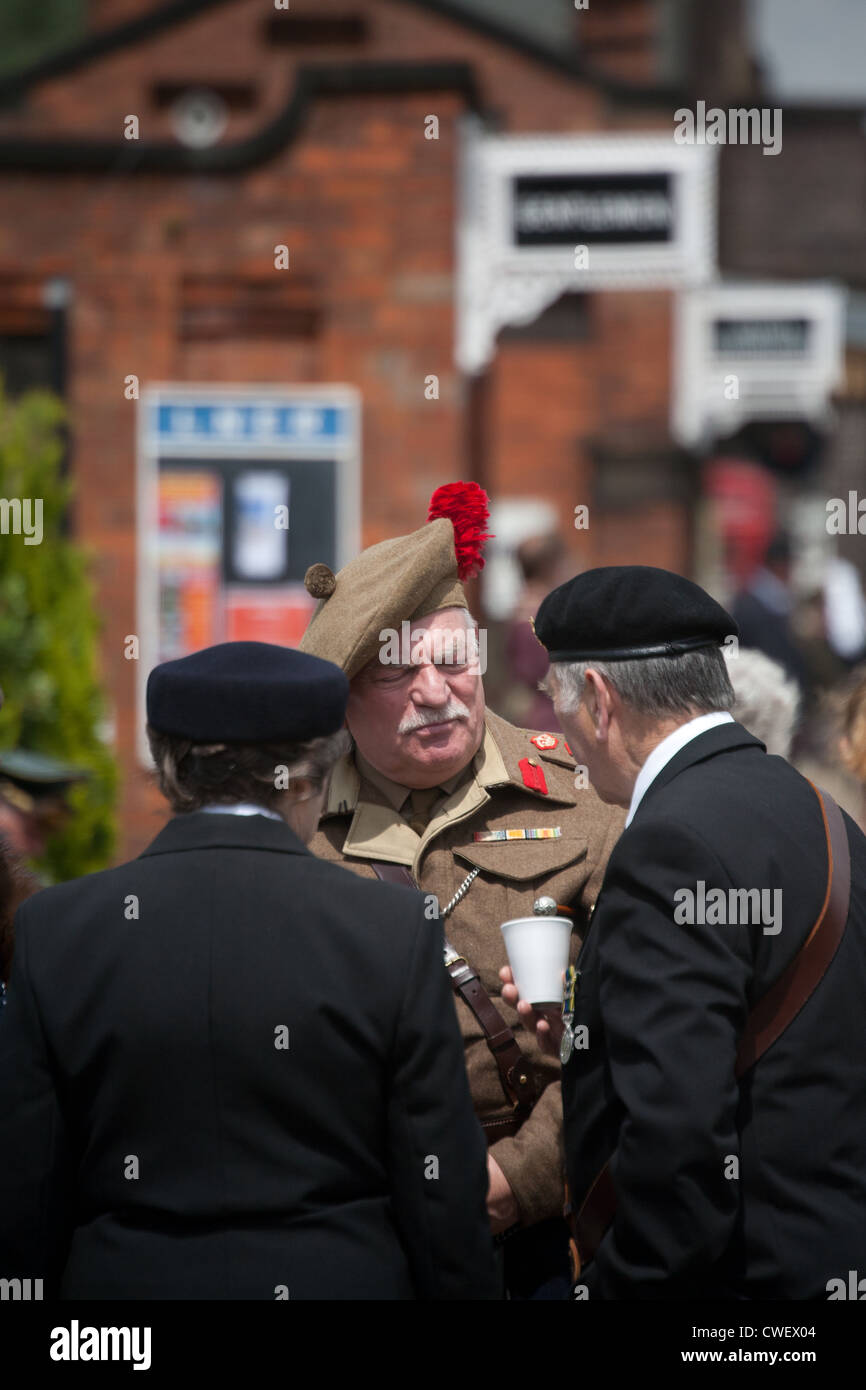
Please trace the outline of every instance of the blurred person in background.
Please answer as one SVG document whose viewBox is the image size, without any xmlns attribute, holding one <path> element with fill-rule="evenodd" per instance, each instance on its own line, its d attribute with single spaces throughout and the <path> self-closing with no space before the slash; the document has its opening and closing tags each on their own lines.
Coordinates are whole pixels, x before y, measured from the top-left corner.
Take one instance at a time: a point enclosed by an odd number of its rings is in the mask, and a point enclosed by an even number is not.
<svg viewBox="0 0 866 1390">
<path fill-rule="evenodd" d="M 515 551 L 524 583 L 506 630 L 504 656 L 508 686 L 508 714 L 519 726 L 534 730 L 559 732 L 559 726 L 549 695 L 538 687 L 550 668 L 546 653 L 535 637 L 531 624 L 543 598 L 573 573 L 566 546 L 559 533 L 551 532 L 526 538 Z"/>
<path fill-rule="evenodd" d="M 858 823 L 866 831 L 866 670 L 855 674 L 855 684 L 845 700 L 842 716 L 842 734 L 839 740 L 839 752 L 844 765 L 859 786 L 859 805 L 856 809 Z"/>
<path fill-rule="evenodd" d="M 0 1010 L 6 1005 L 6 988 L 11 970 L 14 951 L 14 934 L 13 925 L 15 913 L 19 905 L 40 888 L 38 881 L 0 838 Z"/>
<path fill-rule="evenodd" d="M 859 573 L 851 562 L 839 556 L 831 556 L 826 565 L 823 589 L 826 634 L 829 646 L 839 659 L 851 667 L 866 656 L 866 605 Z"/>
<path fill-rule="evenodd" d="M 28 860 L 38 860 L 44 854 L 49 837 L 62 827 L 70 812 L 66 794 L 71 785 L 89 776 L 87 770 L 34 751 L 18 748 L 0 752 L 0 837 L 14 854 Z"/>
<path fill-rule="evenodd" d="M 808 683 L 807 671 L 792 628 L 794 601 L 790 585 L 791 571 L 791 544 L 786 534 L 778 533 L 770 542 L 763 561 L 734 599 L 731 611 L 740 632 L 740 639 L 743 646 L 760 650 L 783 667 L 788 676 L 796 682 L 801 691 L 805 691 Z"/>
<path fill-rule="evenodd" d="M 795 682 L 787 677 L 784 668 L 761 652 L 741 647 L 728 661 L 728 673 L 735 695 L 735 701 L 731 711 L 735 719 L 764 744 L 768 753 L 789 758 L 800 702 L 800 692 Z"/>
<path fill-rule="evenodd" d="M 442 965 L 442 931 L 416 894 L 389 885 L 365 883 L 308 852 L 335 761 L 343 751 L 348 680 L 335 666 L 288 648 L 235 641 L 155 667 L 147 686 L 148 735 L 161 786 L 175 814 L 137 860 L 45 890 L 21 905 L 7 1005 L 0 1018 L 0 1278 L 42 1278 L 49 1299 L 461 1299 L 493 1296 L 493 1264 L 486 1210 L 485 1144 L 469 1096 L 460 1037 Z"/>
<path fill-rule="evenodd" d="M 42 853 L 45 843 L 38 835 L 38 814 L 35 809 L 35 799 L 15 779 L 21 777 L 22 770 L 32 773 L 37 768 L 43 773 L 74 772 L 78 774 L 81 770 L 62 767 L 56 761 L 35 755 L 36 763 L 27 763 L 28 755 L 18 750 L 0 753 L 0 1011 L 4 1007 L 14 951 L 14 916 L 19 905 L 39 889 L 39 882 L 23 863 L 23 855 Z M 0 690 L 0 709 L 5 701 Z M 63 789 L 69 783 L 60 779 Z"/>
</svg>

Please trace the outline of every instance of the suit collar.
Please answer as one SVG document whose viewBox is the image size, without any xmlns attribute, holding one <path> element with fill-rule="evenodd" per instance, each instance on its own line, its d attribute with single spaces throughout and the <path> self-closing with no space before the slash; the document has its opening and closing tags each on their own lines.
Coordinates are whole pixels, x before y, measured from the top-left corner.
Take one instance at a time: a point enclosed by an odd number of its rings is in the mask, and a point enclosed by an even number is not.
<svg viewBox="0 0 866 1390">
<path fill-rule="evenodd" d="M 280 852 L 302 854 L 310 853 L 298 836 L 285 822 L 272 820 L 262 816 L 238 816 L 229 814 L 193 812 L 176 815 L 170 819 L 139 857 L 212 848 L 232 848 L 261 849 Z"/>
<path fill-rule="evenodd" d="M 698 735 L 677 752 L 674 756 L 661 770 L 647 789 L 635 813 L 635 819 L 639 818 L 643 806 L 685 769 L 723 753 L 746 747 L 760 749 L 766 753 L 766 746 L 751 734 L 741 725 L 735 721 L 717 726 Z"/>
<path fill-rule="evenodd" d="M 663 769 L 683 747 L 701 734 L 715 727 L 733 722 L 732 715 L 726 711 L 712 711 L 697 716 L 678 725 L 651 749 L 639 771 L 633 787 L 631 799 L 625 823 L 626 829 L 631 822 L 647 790 Z"/>
</svg>

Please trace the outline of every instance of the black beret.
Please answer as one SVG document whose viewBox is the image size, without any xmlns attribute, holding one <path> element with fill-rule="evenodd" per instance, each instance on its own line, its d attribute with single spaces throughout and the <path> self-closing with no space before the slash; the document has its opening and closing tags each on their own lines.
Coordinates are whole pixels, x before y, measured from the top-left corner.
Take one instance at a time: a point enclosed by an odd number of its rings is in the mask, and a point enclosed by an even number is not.
<svg viewBox="0 0 866 1390">
<path fill-rule="evenodd" d="M 202 742 L 225 741 L 260 743 L 283 740 L 302 741 L 336 732 L 343 724 L 350 685 L 344 673 L 333 663 L 294 649 L 261 642 L 237 641 L 216 645 L 155 667 L 148 676 L 146 701 L 148 724 L 157 731 Z"/>
<path fill-rule="evenodd" d="M 534 633 L 548 651 L 551 662 L 628 659 L 674 655 L 699 648 L 722 645 L 726 637 L 739 634 L 735 620 L 699 586 L 678 574 L 648 566 L 612 566 L 591 569 L 564 583 L 545 597 L 534 620 Z"/>
</svg>

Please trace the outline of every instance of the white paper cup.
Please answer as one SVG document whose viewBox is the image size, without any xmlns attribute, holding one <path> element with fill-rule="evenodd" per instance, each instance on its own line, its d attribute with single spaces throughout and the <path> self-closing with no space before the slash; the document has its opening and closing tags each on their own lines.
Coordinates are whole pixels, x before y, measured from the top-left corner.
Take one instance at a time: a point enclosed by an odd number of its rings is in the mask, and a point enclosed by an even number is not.
<svg viewBox="0 0 866 1390">
<path fill-rule="evenodd" d="M 555 1003 L 562 999 L 564 973 L 568 966 L 572 920 L 560 917 L 534 915 L 507 921 L 501 927 L 514 979 L 521 997 L 532 1004 Z"/>
</svg>

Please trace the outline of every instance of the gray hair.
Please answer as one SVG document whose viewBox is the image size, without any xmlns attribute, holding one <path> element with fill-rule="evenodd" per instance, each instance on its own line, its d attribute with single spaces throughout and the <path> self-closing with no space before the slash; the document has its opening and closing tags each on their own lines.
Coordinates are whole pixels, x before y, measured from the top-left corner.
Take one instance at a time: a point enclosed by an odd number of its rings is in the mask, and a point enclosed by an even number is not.
<svg viewBox="0 0 866 1390">
<path fill-rule="evenodd" d="M 798 713 L 800 694 L 798 684 L 789 677 L 783 667 L 758 650 L 740 648 L 738 652 L 732 654 L 729 669 L 736 699 L 731 711 L 739 722 L 766 745 L 768 752 L 788 757 Z"/>
<path fill-rule="evenodd" d="M 308 779 L 317 789 L 324 784 L 336 763 L 348 751 L 349 741 L 345 730 L 303 742 L 256 744 L 221 743 L 203 744 L 157 731 L 148 726 L 147 735 L 160 789 L 176 813 L 191 812 L 209 804 L 230 804 L 252 802 L 277 810 L 287 789 L 298 779 Z"/>
<path fill-rule="evenodd" d="M 574 713 L 580 705 L 587 669 L 593 669 L 603 676 L 635 713 L 656 717 L 730 710 L 735 698 L 725 660 L 718 647 L 700 649 L 671 656 L 628 659 L 607 662 L 591 660 L 553 664 L 557 682 L 557 703 L 564 713 Z"/>
</svg>

